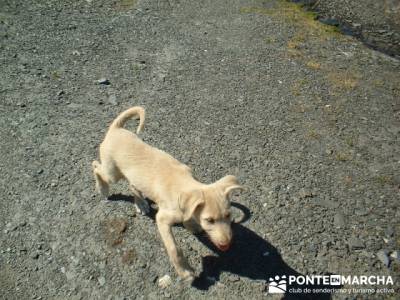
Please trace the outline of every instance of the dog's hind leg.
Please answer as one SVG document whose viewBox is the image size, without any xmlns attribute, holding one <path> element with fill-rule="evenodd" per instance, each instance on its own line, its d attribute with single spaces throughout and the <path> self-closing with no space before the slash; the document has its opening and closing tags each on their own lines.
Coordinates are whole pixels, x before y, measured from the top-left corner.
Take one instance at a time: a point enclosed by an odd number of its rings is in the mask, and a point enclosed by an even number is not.
<svg viewBox="0 0 400 300">
<path fill-rule="evenodd" d="M 145 215 L 149 213 L 150 212 L 150 208 L 148 203 L 145 199 L 141 192 L 136 189 L 133 185 L 130 185 L 130 187 L 132 191 L 135 196 L 135 202 L 134 204 L 137 212 L 143 215 Z"/>
</svg>

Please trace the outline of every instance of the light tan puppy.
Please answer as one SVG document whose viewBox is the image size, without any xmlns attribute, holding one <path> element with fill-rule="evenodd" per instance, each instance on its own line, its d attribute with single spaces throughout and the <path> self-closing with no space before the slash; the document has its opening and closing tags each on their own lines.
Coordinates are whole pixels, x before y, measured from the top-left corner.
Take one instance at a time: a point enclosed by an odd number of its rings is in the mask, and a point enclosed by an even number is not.
<svg viewBox="0 0 400 300">
<path fill-rule="evenodd" d="M 101 163 L 93 161 L 93 169 L 97 189 L 104 197 L 108 197 L 109 184 L 124 178 L 128 181 L 135 196 L 135 204 L 142 213 L 148 213 L 147 197 L 158 204 L 156 219 L 160 234 L 172 263 L 180 277 L 186 280 L 194 279 L 194 274 L 176 243 L 172 233 L 172 226 L 177 223 L 182 223 L 188 229 L 192 231 L 204 230 L 215 245 L 222 251 L 228 251 L 232 238 L 229 194 L 235 190 L 242 189 L 234 176 L 229 175 L 211 184 L 203 184 L 194 179 L 189 167 L 181 163 L 168 154 L 145 143 L 133 133 L 123 128 L 126 121 L 133 117 L 140 117 L 140 122 L 137 130 L 137 134 L 142 130 L 144 125 L 145 113 L 143 107 L 133 107 L 120 114 L 112 123 L 100 148 L 100 157 Z"/>
</svg>

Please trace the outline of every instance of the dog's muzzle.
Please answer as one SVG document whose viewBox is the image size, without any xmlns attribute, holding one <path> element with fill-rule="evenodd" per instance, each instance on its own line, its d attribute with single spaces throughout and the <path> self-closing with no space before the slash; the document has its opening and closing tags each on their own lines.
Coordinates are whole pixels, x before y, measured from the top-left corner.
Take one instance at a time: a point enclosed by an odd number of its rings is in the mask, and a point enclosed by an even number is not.
<svg viewBox="0 0 400 300">
<path fill-rule="evenodd" d="M 218 244 L 216 245 L 218 249 L 225 252 L 225 251 L 229 250 L 229 249 L 231 245 L 230 243 L 228 244 Z"/>
</svg>

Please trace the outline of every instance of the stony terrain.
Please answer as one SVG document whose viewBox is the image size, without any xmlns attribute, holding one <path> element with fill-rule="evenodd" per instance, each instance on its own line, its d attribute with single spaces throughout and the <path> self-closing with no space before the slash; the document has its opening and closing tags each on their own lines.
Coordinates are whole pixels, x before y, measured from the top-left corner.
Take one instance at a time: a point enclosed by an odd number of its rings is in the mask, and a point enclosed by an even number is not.
<svg viewBox="0 0 400 300">
<path fill-rule="evenodd" d="M 392 275 L 395 292 L 382 295 L 371 294 L 332 295 L 332 299 L 397 299 L 399 295 L 400 212 L 399 207 L 400 177 L 400 61 L 370 49 L 354 38 L 342 35 L 334 28 L 320 23 L 294 4 L 278 0 L 264 1 L 240 0 L 229 1 L 79 0 L 0 0 L 0 173 L 0 299 L 266 299 L 266 281 L 273 275 L 291 274 Z M 107 202 L 95 194 L 91 166 L 108 125 L 120 111 L 140 103 L 147 111 L 146 128 L 142 136 L 145 141 L 168 152 L 191 167 L 200 181 L 212 182 L 227 174 L 234 174 L 250 190 L 234 198 L 236 215 L 246 214 L 243 222 L 235 225 L 236 239 L 230 252 L 220 254 L 202 237 L 196 237 L 179 227 L 174 228 L 179 244 L 200 277 L 191 287 L 178 280 L 163 249 L 153 218 L 136 215 L 128 187 L 122 183 L 113 187 L 114 196 Z M 324 299 L 331 295 L 294 295 L 287 299 Z M 171 276 L 171 284 L 165 288 L 159 287 L 159 279 L 166 275 Z"/>
<path fill-rule="evenodd" d="M 384 0 L 380 1 L 370 0 L 304 0 L 303 2 L 311 8 L 320 14 L 319 18 L 323 21 L 334 23 L 338 21 L 337 25 L 344 26 L 347 30 L 351 30 L 355 35 L 360 37 L 366 44 L 376 49 L 379 49 L 395 57 L 400 58 L 400 0 Z"/>
</svg>

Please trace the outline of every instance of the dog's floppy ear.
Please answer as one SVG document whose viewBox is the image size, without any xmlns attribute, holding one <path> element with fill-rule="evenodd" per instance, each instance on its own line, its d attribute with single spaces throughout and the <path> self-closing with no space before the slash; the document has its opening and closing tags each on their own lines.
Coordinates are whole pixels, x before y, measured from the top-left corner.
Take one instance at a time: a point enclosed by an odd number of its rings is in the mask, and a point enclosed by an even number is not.
<svg viewBox="0 0 400 300">
<path fill-rule="evenodd" d="M 204 204 L 204 199 L 202 191 L 198 190 L 193 190 L 195 191 L 181 193 L 178 199 L 179 207 L 183 214 L 183 222 L 190 220 L 193 214 L 197 208 Z"/>
<path fill-rule="evenodd" d="M 216 182 L 222 189 L 225 196 L 225 197 L 229 199 L 232 193 L 233 192 L 237 190 L 245 191 L 245 188 L 239 184 L 236 177 L 232 175 L 227 175 Z"/>
</svg>

